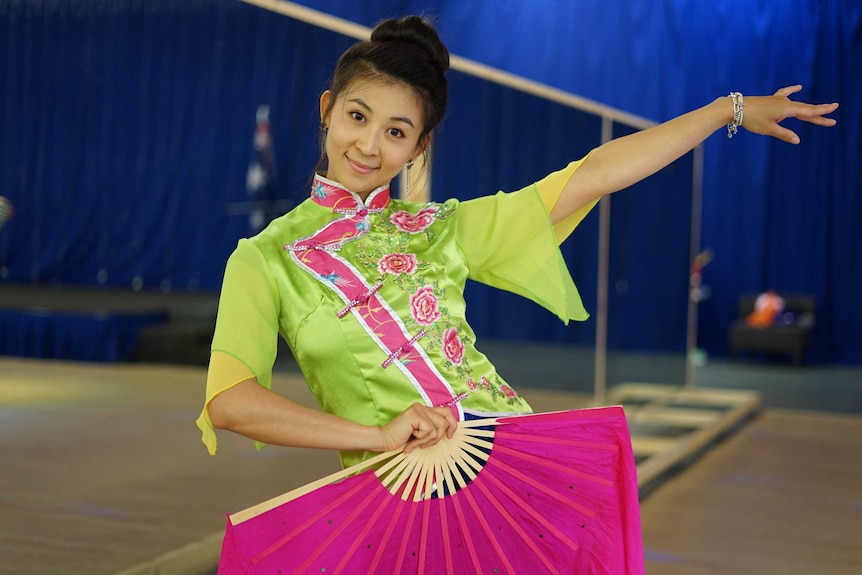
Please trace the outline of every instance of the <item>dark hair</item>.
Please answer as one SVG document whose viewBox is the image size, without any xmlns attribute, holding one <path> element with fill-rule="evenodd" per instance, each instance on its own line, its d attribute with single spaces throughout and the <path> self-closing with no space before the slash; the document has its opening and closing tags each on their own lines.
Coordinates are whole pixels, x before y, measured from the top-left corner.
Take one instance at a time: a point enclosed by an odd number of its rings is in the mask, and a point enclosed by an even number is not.
<svg viewBox="0 0 862 575">
<path fill-rule="evenodd" d="M 423 114 L 423 130 L 419 138 L 420 142 L 437 127 L 445 114 L 448 95 L 448 86 L 445 74 L 449 67 L 449 52 L 430 23 L 421 17 L 413 15 L 398 19 L 390 19 L 380 22 L 372 32 L 370 40 L 358 42 L 342 54 L 336 66 L 330 88 L 331 95 L 330 108 L 343 90 L 358 80 L 366 79 L 370 80 L 381 76 L 406 85 L 415 90 L 422 104 Z"/>
</svg>

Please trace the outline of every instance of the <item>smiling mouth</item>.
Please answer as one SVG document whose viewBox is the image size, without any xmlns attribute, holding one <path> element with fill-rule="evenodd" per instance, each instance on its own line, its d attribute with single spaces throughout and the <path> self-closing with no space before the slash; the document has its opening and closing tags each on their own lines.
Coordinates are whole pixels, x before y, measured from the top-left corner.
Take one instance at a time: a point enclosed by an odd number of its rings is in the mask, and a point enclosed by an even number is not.
<svg viewBox="0 0 862 575">
<path fill-rule="evenodd" d="M 357 162 L 347 157 L 348 162 L 355 171 L 365 174 L 371 173 L 376 171 L 377 167 L 368 166 L 359 162 Z"/>
</svg>

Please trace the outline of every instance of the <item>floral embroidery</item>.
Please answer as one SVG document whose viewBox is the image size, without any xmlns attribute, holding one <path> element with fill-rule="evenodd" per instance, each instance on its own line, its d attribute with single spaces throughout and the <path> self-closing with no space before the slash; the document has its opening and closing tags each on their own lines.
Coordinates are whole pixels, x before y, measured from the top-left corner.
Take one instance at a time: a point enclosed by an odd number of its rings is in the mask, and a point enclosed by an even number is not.
<svg viewBox="0 0 862 575">
<path fill-rule="evenodd" d="M 323 199 L 328 195 L 327 191 L 324 185 L 320 181 L 315 181 L 312 186 L 311 195 L 312 198 Z"/>
<path fill-rule="evenodd" d="M 447 359 L 455 365 L 461 365 L 465 349 L 465 347 L 459 336 L 455 328 L 451 328 L 444 331 L 442 339 L 442 345 L 444 353 Z"/>
<path fill-rule="evenodd" d="M 434 295 L 433 286 L 427 285 L 418 289 L 410 298 L 410 310 L 413 318 L 419 325 L 431 325 L 440 319 L 441 314 L 438 308 L 438 298 Z"/>
<path fill-rule="evenodd" d="M 403 317 L 406 328 L 412 333 L 417 327 L 429 332 L 421 347 L 442 371 L 454 390 L 473 394 L 482 393 L 483 399 L 476 405 L 486 405 L 489 401 L 500 407 L 507 406 L 520 410 L 524 408 L 523 399 L 494 373 L 482 377 L 472 369 L 467 351 L 473 344 L 472 340 L 461 328 L 459 319 L 451 316 L 446 304 L 446 288 L 427 275 L 433 264 L 423 259 L 425 244 L 435 241 L 439 234 L 432 224 L 450 217 L 457 211 L 457 200 L 441 204 L 427 204 L 414 215 L 394 202 L 393 211 L 371 215 L 372 226 L 364 240 L 347 247 L 351 252 L 355 249 L 354 259 L 367 279 L 402 291 L 409 299 L 409 315 Z M 396 360 L 406 366 L 419 358 L 404 353 Z"/>
<path fill-rule="evenodd" d="M 418 261 L 414 254 L 392 253 L 387 254 L 380 258 L 377 265 L 377 269 L 380 273 L 385 274 L 398 275 L 403 273 L 412 274 L 416 271 Z"/>
<path fill-rule="evenodd" d="M 433 208 L 426 208 L 419 211 L 417 214 L 413 215 L 405 211 L 401 211 L 394 213 L 389 220 L 397 226 L 400 230 L 413 234 L 420 233 L 430 226 L 434 221 L 434 216 L 437 210 Z"/>
<path fill-rule="evenodd" d="M 507 404 L 514 407 L 518 407 L 522 406 L 522 399 L 515 390 L 503 382 L 495 375 L 493 384 L 486 376 L 481 376 L 477 384 L 472 378 L 467 378 L 466 385 L 471 394 L 480 391 L 490 395 L 492 401 L 496 403 L 501 399 Z"/>
<path fill-rule="evenodd" d="M 348 279 L 341 276 L 334 272 L 330 272 L 329 274 L 320 274 L 320 277 L 339 287 L 349 287 L 354 284 Z"/>
</svg>

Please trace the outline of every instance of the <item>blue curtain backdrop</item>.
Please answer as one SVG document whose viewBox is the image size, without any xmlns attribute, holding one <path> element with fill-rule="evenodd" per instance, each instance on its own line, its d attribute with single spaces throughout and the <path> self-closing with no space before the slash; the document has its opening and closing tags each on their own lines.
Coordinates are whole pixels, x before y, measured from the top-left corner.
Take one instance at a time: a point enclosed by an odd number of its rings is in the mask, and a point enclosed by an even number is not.
<svg viewBox="0 0 862 575">
<path fill-rule="evenodd" d="M 0 281 L 217 291 L 225 260 L 239 237 L 250 234 L 248 218 L 228 207 L 246 199 L 245 183 L 257 106 L 269 104 L 278 164 L 278 197 L 288 203 L 301 201 L 317 152 L 317 100 L 337 57 L 353 40 L 231 0 L 8 1 L 0 4 L 0 120 L 0 193 L 14 201 L 16 215 L 0 233 Z M 644 1 L 430 2 L 341 0 L 300 3 L 371 26 L 382 17 L 418 12 L 436 15 L 440 32 L 452 52 L 660 122 L 735 89 L 753 95 L 798 82 L 806 86 L 799 97 L 813 101 L 842 101 L 837 129 L 824 130 L 789 121 L 804 143 L 795 147 L 742 133 L 729 142 L 720 132 L 707 141 L 702 244 L 716 252 L 704 273 L 713 295 L 700 306 L 699 344 L 715 355 L 725 352 L 726 329 L 740 292 L 773 289 L 814 293 L 819 302 L 813 356 L 820 361 L 862 363 L 862 307 L 855 302 L 862 285 L 859 109 L 862 93 L 862 5 L 853 1 L 720 2 Z M 520 187 L 588 152 L 599 140 L 598 119 L 453 72 L 450 112 L 437 143 L 433 176 L 435 199 L 472 196 Z M 691 157 L 613 198 L 609 318 L 612 349 L 683 352 L 687 292 Z M 565 327 L 530 303 L 471 285 L 469 316 L 480 334 L 532 340 L 591 343 L 593 322 Z M 593 212 L 563 248 L 588 308 L 594 309 L 597 215 Z"/>
</svg>

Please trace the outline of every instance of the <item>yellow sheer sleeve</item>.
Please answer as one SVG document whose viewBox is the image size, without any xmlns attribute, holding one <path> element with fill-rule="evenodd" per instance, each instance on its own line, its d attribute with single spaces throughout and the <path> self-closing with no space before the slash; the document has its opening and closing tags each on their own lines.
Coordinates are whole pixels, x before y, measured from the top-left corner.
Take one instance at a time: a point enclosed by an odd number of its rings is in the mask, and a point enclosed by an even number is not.
<svg viewBox="0 0 862 575">
<path fill-rule="evenodd" d="M 223 352 L 215 351 L 211 355 L 208 369 L 205 404 L 196 424 L 202 433 L 202 440 L 211 455 L 216 454 L 217 438 L 208 411 L 209 402 L 220 393 L 243 381 L 256 377 L 247 366 L 235 358 Z"/>
<path fill-rule="evenodd" d="M 583 161 L 577 161 L 533 184 L 514 192 L 503 192 L 462 202 L 457 209 L 457 241 L 469 269 L 468 277 L 476 281 L 521 295 L 548 309 L 566 323 L 571 319 L 581 321 L 589 318 L 558 246 L 571 232 L 596 203 L 591 202 L 555 226 L 551 225 L 549 213 L 559 198 L 565 185 Z"/>
<path fill-rule="evenodd" d="M 550 213 L 558 200 L 566 184 L 572 175 L 580 166 L 586 158 L 571 162 L 566 168 L 552 173 L 536 183 L 536 187 L 548 213 Z M 566 239 L 598 202 L 598 198 L 584 206 L 553 227 L 558 246 Z"/>
<path fill-rule="evenodd" d="M 213 397 L 244 380 L 255 378 L 260 385 L 271 389 L 272 368 L 277 352 L 280 303 L 278 293 L 266 262 L 259 249 L 250 240 L 242 239 L 228 260 L 220 294 L 218 314 L 211 350 L 211 357 L 207 376 L 206 403 L 197 423 L 203 434 L 202 440 L 212 455 L 216 449 L 216 439 L 207 408 Z M 259 449 L 264 444 L 256 443 Z"/>
</svg>

